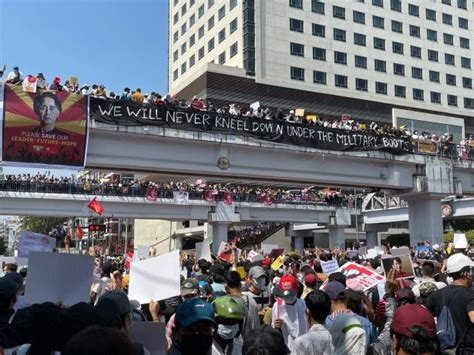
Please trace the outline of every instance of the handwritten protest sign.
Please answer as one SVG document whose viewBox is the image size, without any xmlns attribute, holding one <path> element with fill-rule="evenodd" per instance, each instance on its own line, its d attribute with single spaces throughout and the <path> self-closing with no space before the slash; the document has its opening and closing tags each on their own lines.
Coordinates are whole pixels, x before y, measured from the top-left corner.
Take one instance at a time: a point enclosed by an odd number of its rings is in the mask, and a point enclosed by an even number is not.
<svg viewBox="0 0 474 355">
<path fill-rule="evenodd" d="M 29 254 L 28 281 L 26 284 L 25 295 L 26 300 L 31 304 L 47 302 L 60 303 L 67 306 L 70 306 L 79 302 L 88 302 L 90 289 L 93 278 L 94 259 L 92 257 L 81 255 L 38 252 L 32 252 Z"/>
<path fill-rule="evenodd" d="M 129 290 L 129 298 L 136 300 L 143 304 L 148 303 L 152 300 L 160 300 L 179 295 L 180 293 L 180 274 L 179 249 L 175 251 L 155 257 L 140 261 L 131 262 Z"/>
<path fill-rule="evenodd" d="M 277 270 L 283 265 L 283 257 L 284 256 L 280 255 L 274 261 L 271 266 L 272 269 L 276 271 Z"/>
<path fill-rule="evenodd" d="M 41 252 L 52 252 L 56 244 L 56 239 L 47 236 L 42 234 L 30 232 L 21 232 L 20 239 L 18 247 L 18 257 L 28 257 L 29 253 L 34 251 Z"/>
<path fill-rule="evenodd" d="M 336 272 L 339 267 L 337 260 L 333 259 L 332 259 L 328 261 L 321 261 L 321 267 L 323 271 L 324 274 L 329 275 L 334 272 Z"/>
</svg>

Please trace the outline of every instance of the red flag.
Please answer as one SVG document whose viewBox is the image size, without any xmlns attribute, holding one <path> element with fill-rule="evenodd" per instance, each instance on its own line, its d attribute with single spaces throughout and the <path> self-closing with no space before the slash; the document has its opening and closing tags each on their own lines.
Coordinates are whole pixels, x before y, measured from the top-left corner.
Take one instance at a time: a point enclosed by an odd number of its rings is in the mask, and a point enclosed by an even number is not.
<svg viewBox="0 0 474 355">
<path fill-rule="evenodd" d="M 157 191 L 156 187 L 150 186 L 152 187 L 148 187 L 147 189 L 145 198 L 149 201 L 156 201 L 157 199 Z"/>
<path fill-rule="evenodd" d="M 226 191 L 224 193 L 224 203 L 230 205 L 234 204 L 233 203 L 233 197 L 232 192 Z"/>
<path fill-rule="evenodd" d="M 97 201 L 95 197 L 94 196 L 93 200 L 88 203 L 87 207 L 96 213 L 100 215 L 104 212 L 103 206 Z"/>
<path fill-rule="evenodd" d="M 267 205 L 272 205 L 273 202 L 272 199 L 271 195 L 267 194 L 264 198 L 264 204 Z"/>
<path fill-rule="evenodd" d="M 81 226 L 77 225 L 79 226 L 76 227 L 75 234 L 76 239 L 81 240 L 82 240 L 83 236 L 84 236 L 84 232 Z"/>
<path fill-rule="evenodd" d="M 213 195 L 212 191 L 205 191 L 204 193 L 204 197 L 207 202 L 214 202 L 215 200 L 215 195 Z"/>
</svg>

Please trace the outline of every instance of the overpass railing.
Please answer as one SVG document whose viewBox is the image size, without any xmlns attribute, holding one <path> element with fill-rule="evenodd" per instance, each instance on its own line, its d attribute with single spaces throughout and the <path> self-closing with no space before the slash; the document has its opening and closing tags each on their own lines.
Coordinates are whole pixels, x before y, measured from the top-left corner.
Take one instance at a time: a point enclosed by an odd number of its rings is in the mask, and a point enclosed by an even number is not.
<svg viewBox="0 0 474 355">
<path fill-rule="evenodd" d="M 369 193 L 365 198 L 362 204 L 362 212 L 365 212 L 389 209 L 396 208 L 408 207 L 408 202 L 402 199 L 398 196 L 383 194 Z"/>
</svg>

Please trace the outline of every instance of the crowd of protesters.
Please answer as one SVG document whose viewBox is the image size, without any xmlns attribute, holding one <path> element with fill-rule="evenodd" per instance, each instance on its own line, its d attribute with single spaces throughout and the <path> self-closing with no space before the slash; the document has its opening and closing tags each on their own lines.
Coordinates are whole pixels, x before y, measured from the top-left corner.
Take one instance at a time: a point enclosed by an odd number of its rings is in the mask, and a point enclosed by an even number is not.
<svg viewBox="0 0 474 355">
<path fill-rule="evenodd" d="M 337 129 L 341 129 L 347 131 L 368 132 L 379 135 L 387 135 L 399 138 L 411 138 L 413 142 L 413 151 L 440 155 L 449 158 L 474 159 L 474 139 L 470 135 L 459 142 L 454 142 L 453 135 L 449 133 L 440 136 L 426 131 L 420 132 L 416 130 L 412 132 L 405 126 L 394 127 L 390 124 L 383 124 L 376 122 L 367 122 L 360 120 L 355 120 L 349 115 L 343 115 L 339 118 L 325 118 L 310 114 L 301 113 L 297 110 L 291 109 L 273 109 L 266 107 L 255 106 L 251 104 L 244 106 L 237 104 L 229 104 L 218 107 L 209 100 L 206 101 L 196 96 L 188 101 L 178 98 L 176 94 L 169 93 L 164 96 L 156 92 L 145 93 L 139 88 L 132 90 L 127 87 L 119 94 L 109 90 L 102 84 L 95 84 L 91 85 L 85 84 L 81 85 L 76 81 L 67 80 L 62 83 L 61 77 L 55 76 L 49 86 L 43 73 L 39 73 L 35 76 L 31 75 L 23 76 L 18 67 L 14 67 L 4 82 L 13 85 L 20 85 L 31 78 L 36 79 L 38 88 L 69 92 L 101 98 L 120 101 L 132 101 L 139 104 L 170 107 L 189 108 L 195 110 L 207 111 L 244 117 L 251 117 L 269 120 L 284 121 Z M 420 143 L 432 142 L 433 148 L 420 148 Z"/>
<path fill-rule="evenodd" d="M 241 354 L 246 355 L 273 355 L 294 354 L 298 355 L 335 354 L 359 355 L 368 354 L 474 354 L 474 293 L 471 280 L 472 261 L 467 247 L 450 244 L 443 247 L 424 244 L 410 251 L 416 274 L 407 276 L 396 262 L 390 269 L 381 270 L 381 264 L 394 249 L 385 248 L 376 256 L 369 257 L 363 245 L 344 250 L 337 248 L 330 249 L 312 248 L 303 252 L 261 253 L 259 260 L 251 260 L 250 254 L 228 245 L 232 258 L 228 259 L 214 254 L 212 260 L 196 259 L 193 253 L 181 256 L 182 273 L 180 295 L 168 299 L 141 304 L 127 297 L 131 276 L 125 258 L 97 257 L 94 272 L 96 277 L 91 289 L 89 302 L 66 306 L 50 303 L 27 305 L 23 299 L 23 290 L 28 281 L 28 269 L 10 263 L 3 266 L 4 276 L 0 277 L 0 344 L 5 354 L 61 354 L 118 355 L 147 354 L 149 350 L 142 344 L 133 342 L 127 334 L 134 322 L 159 322 L 165 327 L 164 347 L 168 354 L 199 355 Z M 335 271 L 325 274 L 322 265 L 332 260 L 340 266 L 355 262 L 373 273 L 384 274 L 384 280 L 378 285 L 365 289 L 357 274 Z"/>
<path fill-rule="evenodd" d="M 268 204 L 278 203 L 293 204 L 312 204 L 353 207 L 354 195 L 346 194 L 340 191 L 325 189 L 318 190 L 312 187 L 300 189 L 275 188 L 271 187 L 208 182 L 204 180 L 198 180 L 194 183 L 176 182 L 162 183 L 143 180 L 115 178 L 91 178 L 87 176 L 75 175 L 68 177 L 56 177 L 46 173 L 42 174 L 39 173 L 35 175 L 29 174 L 7 175 L 0 179 L 0 190 L 9 191 L 52 193 L 63 193 L 120 196 L 147 197 L 153 189 L 156 198 L 173 198 L 173 191 L 189 192 L 189 198 L 194 200 L 223 201 L 225 193 L 230 194 L 231 200 L 235 202 L 256 202 Z"/>
</svg>

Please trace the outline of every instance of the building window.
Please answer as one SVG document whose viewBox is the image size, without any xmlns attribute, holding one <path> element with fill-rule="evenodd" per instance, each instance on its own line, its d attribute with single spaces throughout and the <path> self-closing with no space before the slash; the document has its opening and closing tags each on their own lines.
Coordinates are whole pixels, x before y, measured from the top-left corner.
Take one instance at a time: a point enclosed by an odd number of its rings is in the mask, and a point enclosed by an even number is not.
<svg viewBox="0 0 474 355">
<path fill-rule="evenodd" d="M 174 14 L 173 20 L 173 24 L 176 24 L 178 22 L 179 18 L 179 12 L 178 12 Z"/>
<path fill-rule="evenodd" d="M 190 68 L 195 65 L 195 55 L 192 55 L 189 60 L 189 66 Z"/>
<path fill-rule="evenodd" d="M 176 31 L 173 36 L 173 42 L 176 43 L 178 41 L 179 37 L 179 33 L 180 32 Z"/>
<path fill-rule="evenodd" d="M 373 27 L 378 28 L 384 29 L 384 18 L 378 16 L 374 16 L 372 17 L 373 23 Z"/>
<path fill-rule="evenodd" d="M 408 5 L 409 14 L 413 16 L 419 17 L 419 6 L 411 4 Z"/>
<path fill-rule="evenodd" d="M 467 10 L 467 0 L 458 0 L 457 3 L 458 8 Z"/>
<path fill-rule="evenodd" d="M 414 67 L 412 67 L 412 78 L 417 79 L 423 79 L 423 73 L 422 68 Z"/>
<path fill-rule="evenodd" d="M 392 42 L 392 49 L 393 53 L 400 54 L 404 54 L 404 44 L 399 42 Z"/>
<path fill-rule="evenodd" d="M 447 95 L 447 99 L 449 107 L 450 106 L 455 106 L 457 107 L 458 105 L 457 100 L 457 96 L 453 95 Z"/>
<path fill-rule="evenodd" d="M 362 12 L 357 11 L 353 11 L 353 22 L 356 23 L 365 24 L 365 14 Z"/>
<path fill-rule="evenodd" d="M 198 52 L 198 58 L 199 60 L 203 58 L 205 53 L 205 49 L 204 46 L 200 48 Z"/>
<path fill-rule="evenodd" d="M 374 37 L 374 48 L 377 49 L 381 50 L 385 50 L 385 40 L 381 38 Z"/>
<path fill-rule="evenodd" d="M 445 64 L 450 65 L 455 65 L 455 56 L 451 54 L 445 53 Z"/>
<path fill-rule="evenodd" d="M 204 4 L 200 6 L 198 10 L 198 17 L 201 18 L 204 14 L 204 9 L 205 11 L 204 7 Z"/>
<path fill-rule="evenodd" d="M 398 33 L 403 33 L 403 26 L 402 22 L 397 21 L 393 20 L 391 22 L 392 31 Z"/>
<path fill-rule="evenodd" d="M 419 39 L 420 35 L 420 27 L 418 26 L 410 25 L 410 36 L 414 37 L 418 37 Z"/>
<path fill-rule="evenodd" d="M 201 39 L 204 35 L 205 29 L 203 24 L 198 30 L 198 38 Z"/>
<path fill-rule="evenodd" d="M 421 52 L 421 48 L 416 46 L 410 46 L 410 48 L 411 56 L 415 58 L 420 58 L 422 57 Z"/>
<path fill-rule="evenodd" d="M 173 60 L 174 62 L 178 60 L 179 55 L 179 51 L 177 50 L 175 50 L 173 54 Z"/>
<path fill-rule="evenodd" d="M 326 85 L 327 83 L 327 76 L 325 72 L 317 71 L 313 71 L 313 82 L 318 84 L 322 84 Z"/>
<path fill-rule="evenodd" d="M 474 98 L 464 98 L 464 108 L 469 109 L 474 109 Z"/>
<path fill-rule="evenodd" d="M 374 67 L 375 71 L 382 72 L 386 72 L 386 62 L 382 60 L 379 60 L 375 59 L 374 62 Z"/>
<path fill-rule="evenodd" d="M 326 49 L 317 47 L 313 47 L 313 59 L 324 61 L 326 61 Z"/>
<path fill-rule="evenodd" d="M 187 68 L 186 66 L 186 62 L 184 62 L 183 64 L 182 62 L 181 69 L 181 75 L 182 75 L 186 72 Z"/>
<path fill-rule="evenodd" d="M 460 47 L 462 48 L 469 49 L 470 47 L 469 39 L 468 38 L 460 37 Z"/>
<path fill-rule="evenodd" d="M 472 78 L 464 77 L 462 79 L 463 88 L 471 89 L 473 88 L 472 83 Z"/>
<path fill-rule="evenodd" d="M 208 0 L 208 9 L 212 7 L 213 6 L 215 1 L 213 0 Z"/>
<path fill-rule="evenodd" d="M 355 82 L 356 84 L 356 90 L 361 91 L 368 91 L 368 80 L 364 79 L 356 78 Z"/>
<path fill-rule="evenodd" d="M 291 79 L 300 81 L 304 81 L 304 69 L 302 68 L 290 66 L 292 67 L 290 69 Z"/>
<path fill-rule="evenodd" d="M 324 14 L 325 12 L 325 5 L 323 2 L 316 0 L 312 0 L 312 12 L 320 14 Z"/>
<path fill-rule="evenodd" d="M 345 8 L 344 8 L 337 6 L 333 5 L 333 17 L 341 19 L 345 19 Z"/>
<path fill-rule="evenodd" d="M 382 82 L 375 82 L 375 90 L 377 94 L 380 94 L 387 95 L 387 84 Z"/>
<path fill-rule="evenodd" d="M 214 17 L 213 15 L 210 19 L 209 17 L 208 24 L 208 30 L 212 29 L 213 28 L 215 23 L 214 18 Z"/>
<path fill-rule="evenodd" d="M 393 66 L 394 74 L 396 75 L 405 76 L 405 66 L 402 64 L 394 63 Z"/>
<path fill-rule="evenodd" d="M 237 6 L 237 0 L 230 0 L 230 4 L 229 7 L 230 11 Z"/>
<path fill-rule="evenodd" d="M 181 55 L 185 54 L 187 50 L 187 46 L 185 41 L 181 46 Z"/>
<path fill-rule="evenodd" d="M 414 100 L 423 101 L 424 99 L 424 91 L 421 89 L 415 89 L 414 87 L 413 92 L 413 98 Z"/>
<path fill-rule="evenodd" d="M 313 22 L 312 27 L 312 34 L 319 37 L 325 37 L 325 27 L 324 25 L 314 24 Z"/>
<path fill-rule="evenodd" d="M 372 5 L 380 7 L 384 8 L 383 7 L 383 0 L 372 0 Z"/>
<path fill-rule="evenodd" d="M 226 54 L 225 51 L 221 53 L 218 58 L 218 63 L 222 65 L 223 63 L 224 65 L 226 57 L 225 54 Z"/>
<path fill-rule="evenodd" d="M 186 33 L 187 29 L 186 23 L 184 23 L 181 27 L 181 35 L 184 35 Z"/>
<path fill-rule="evenodd" d="M 451 5 L 451 0 L 441 0 L 442 4 Z"/>
<path fill-rule="evenodd" d="M 225 15 L 225 5 L 221 7 L 218 11 L 218 19 L 221 20 Z"/>
<path fill-rule="evenodd" d="M 187 6 L 188 5 L 184 4 L 181 9 L 181 16 L 185 15 L 187 11 Z"/>
<path fill-rule="evenodd" d="M 453 35 L 447 33 L 443 33 L 443 38 L 444 44 L 450 45 L 454 45 L 454 40 Z"/>
<path fill-rule="evenodd" d="M 212 39 L 208 41 L 208 52 L 210 52 L 214 49 L 215 45 L 214 38 L 212 38 Z"/>
<path fill-rule="evenodd" d="M 460 17 L 458 19 L 458 24 L 459 28 L 466 29 L 468 29 L 468 19 Z"/>
<path fill-rule="evenodd" d="M 431 30 L 432 29 L 427 29 L 427 39 L 433 41 L 437 41 L 437 31 Z"/>
<path fill-rule="evenodd" d="M 399 12 L 402 12 L 402 7 L 401 0 L 391 0 L 391 10 Z"/>
<path fill-rule="evenodd" d="M 290 54 L 293 55 L 297 56 L 304 57 L 304 45 L 302 44 L 291 42 L 290 43 Z"/>
<path fill-rule="evenodd" d="M 471 69 L 471 59 L 466 57 L 461 57 L 461 65 L 462 67 L 467 69 Z"/>
<path fill-rule="evenodd" d="M 426 9 L 426 19 L 432 21 L 436 21 L 436 11 L 435 11 L 431 9 Z"/>
<path fill-rule="evenodd" d="M 439 60 L 439 56 L 438 51 L 432 50 L 428 50 L 428 57 L 429 61 L 431 61 L 438 62 Z"/>
<path fill-rule="evenodd" d="M 189 23 L 189 27 L 192 27 L 195 23 L 195 15 L 193 14 L 190 18 Z"/>
<path fill-rule="evenodd" d="M 363 34 L 358 33 L 354 33 L 354 44 L 364 46 L 366 46 L 366 36 Z"/>
<path fill-rule="evenodd" d="M 303 33 L 303 30 L 304 24 L 302 20 L 294 19 L 295 18 L 290 18 L 290 31 L 293 31 Z M 313 27 L 314 29 L 314 26 Z"/>
<path fill-rule="evenodd" d="M 230 34 L 231 34 L 237 30 L 238 24 L 238 20 L 236 17 L 230 24 Z"/>
<path fill-rule="evenodd" d="M 303 0 L 289 0 L 289 6 L 294 8 L 303 9 Z"/>
<path fill-rule="evenodd" d="M 430 92 L 430 96 L 431 100 L 432 103 L 436 103 L 440 104 L 441 102 L 441 93 L 437 92 L 432 92 L 434 91 Z"/>
<path fill-rule="evenodd" d="M 225 28 L 223 28 L 220 32 L 219 30 L 218 37 L 218 42 L 220 43 L 224 41 L 225 39 Z"/>
<path fill-rule="evenodd" d="M 334 59 L 335 63 L 340 64 L 347 65 L 347 54 L 343 52 L 334 51 Z"/>
<path fill-rule="evenodd" d="M 341 75 L 337 75 L 336 73 L 335 78 L 335 85 L 336 87 L 347 88 L 348 86 L 348 81 L 347 76 Z"/>
<path fill-rule="evenodd" d="M 195 36 L 194 34 L 190 36 L 189 43 L 189 47 L 191 48 L 195 43 Z"/>
<path fill-rule="evenodd" d="M 451 74 L 446 74 L 446 84 L 452 86 L 456 86 L 456 76 Z"/>
<path fill-rule="evenodd" d="M 400 97 L 405 98 L 406 96 L 406 87 L 402 86 L 395 85 L 394 87 L 395 95 L 396 97 Z"/>
<path fill-rule="evenodd" d="M 334 40 L 345 42 L 346 42 L 346 31 L 341 29 L 334 28 L 333 31 L 333 36 Z"/>
<path fill-rule="evenodd" d="M 234 57 L 237 54 L 238 50 L 238 42 L 236 42 L 232 44 L 230 48 L 230 58 Z"/>
<path fill-rule="evenodd" d="M 442 15 L 442 20 L 443 24 L 450 25 L 454 24 L 452 22 L 452 15 L 444 13 Z"/>
<path fill-rule="evenodd" d="M 355 67 L 367 69 L 367 58 L 363 56 L 355 55 Z"/>
<path fill-rule="evenodd" d="M 429 73 L 429 79 L 432 83 L 433 82 L 439 83 L 440 81 L 440 76 L 439 72 L 430 70 Z"/>
<path fill-rule="evenodd" d="M 176 80 L 178 79 L 178 74 L 179 76 L 178 71 L 178 69 L 176 69 L 173 73 L 173 80 L 177 81 Z"/>
</svg>

